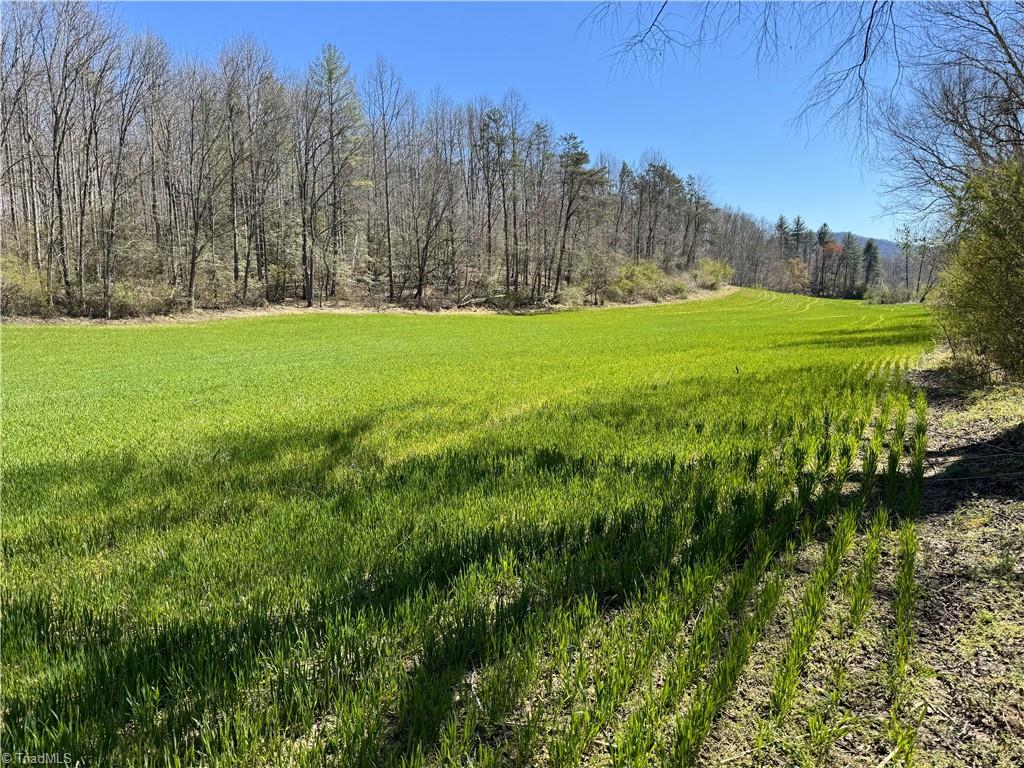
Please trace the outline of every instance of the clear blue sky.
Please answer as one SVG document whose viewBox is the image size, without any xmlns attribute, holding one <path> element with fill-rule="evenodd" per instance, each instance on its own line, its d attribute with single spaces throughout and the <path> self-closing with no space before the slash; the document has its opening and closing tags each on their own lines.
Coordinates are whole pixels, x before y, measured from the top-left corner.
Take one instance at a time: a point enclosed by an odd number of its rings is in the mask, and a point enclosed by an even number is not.
<svg viewBox="0 0 1024 768">
<path fill-rule="evenodd" d="M 582 25 L 591 3 L 145 3 L 117 5 L 117 12 L 130 27 L 160 34 L 176 54 L 214 59 L 222 43 L 244 32 L 267 44 L 280 69 L 301 72 L 326 41 L 337 45 L 360 78 L 379 54 L 388 59 L 412 87 L 425 97 L 435 86 L 459 101 L 482 95 L 498 101 L 509 87 L 522 93 L 533 116 L 549 118 L 556 132 L 575 132 L 594 155 L 603 150 L 634 163 L 646 149 L 658 149 L 680 174 L 694 173 L 708 179 L 716 203 L 733 205 L 769 219 L 800 214 L 814 227 L 826 220 L 834 230 L 851 230 L 867 236 L 891 237 L 894 224 L 883 212 L 882 177 L 866 168 L 845 138 L 826 135 L 809 136 L 788 126 L 799 110 L 814 58 L 794 56 L 769 70 L 758 68 L 739 40 L 701 55 L 700 61 L 668 62 L 656 76 L 621 71 L 608 55 L 618 37 L 611 28 Z"/>
</svg>

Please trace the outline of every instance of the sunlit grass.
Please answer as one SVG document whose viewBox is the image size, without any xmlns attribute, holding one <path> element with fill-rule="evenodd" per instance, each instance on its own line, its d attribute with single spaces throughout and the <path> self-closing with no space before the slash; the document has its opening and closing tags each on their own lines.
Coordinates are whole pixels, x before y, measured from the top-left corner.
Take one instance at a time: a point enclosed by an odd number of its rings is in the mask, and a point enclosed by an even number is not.
<svg viewBox="0 0 1024 768">
<path fill-rule="evenodd" d="M 693 757 L 774 606 L 779 553 L 827 527 L 863 436 L 887 402 L 906 410 L 901 371 L 931 345 L 926 311 L 740 291 L 726 298 L 665 306 L 539 315 L 303 315 L 173 325 L 3 327 L 4 744 L 69 752 L 90 763 L 155 761 L 174 754 L 186 764 L 457 764 L 474 754 L 480 764 L 541 761 L 566 765 L 586 763 L 602 730 L 619 765 L 662 753 Z M 671 722 L 678 727 L 663 744 L 640 726 Z M 676 657 L 681 667 L 655 684 L 650 670 Z M 692 684 L 701 710 L 674 711 Z M 884 427 L 874 439 L 875 466 L 883 450 Z M 619 711 L 627 700 L 641 702 L 632 716 Z M 685 626 L 699 612 L 693 635 Z"/>
</svg>

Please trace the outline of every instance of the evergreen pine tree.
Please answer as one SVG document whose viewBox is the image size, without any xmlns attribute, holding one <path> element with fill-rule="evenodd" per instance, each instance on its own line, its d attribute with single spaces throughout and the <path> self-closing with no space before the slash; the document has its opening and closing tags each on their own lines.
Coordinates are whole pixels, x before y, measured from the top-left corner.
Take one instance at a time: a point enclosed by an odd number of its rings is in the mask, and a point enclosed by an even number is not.
<svg viewBox="0 0 1024 768">
<path fill-rule="evenodd" d="M 869 287 L 875 284 L 878 280 L 878 276 L 879 255 L 877 246 L 873 240 L 869 239 L 865 244 L 863 251 L 863 257 L 865 286 Z"/>
<path fill-rule="evenodd" d="M 801 216 L 797 215 L 793 221 L 791 235 L 795 250 L 795 256 L 806 259 L 806 251 L 805 247 L 808 231 L 806 224 Z"/>
</svg>

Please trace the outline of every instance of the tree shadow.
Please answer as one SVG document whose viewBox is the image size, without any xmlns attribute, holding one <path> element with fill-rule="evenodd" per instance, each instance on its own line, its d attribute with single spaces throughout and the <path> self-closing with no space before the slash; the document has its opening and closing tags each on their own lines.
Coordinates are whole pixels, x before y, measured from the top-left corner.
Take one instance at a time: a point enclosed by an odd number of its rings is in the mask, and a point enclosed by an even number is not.
<svg viewBox="0 0 1024 768">
<path fill-rule="evenodd" d="M 3 728 L 9 743 L 21 745 L 35 738 L 100 761 L 122 753 L 150 691 L 159 691 L 152 716 L 161 722 L 156 741 L 136 746 L 153 757 L 174 745 L 195 747 L 196 723 L 216 721 L 259 685 L 271 659 L 289 656 L 295 637 L 323 642 L 331 622 L 390 622 L 399 610 L 433 592 L 445 600 L 460 576 L 511 551 L 524 563 L 559 562 L 558 582 L 532 585 L 496 612 L 472 616 L 425 648 L 408 671 L 389 739 L 400 754 L 433 744 L 453 707 L 456 684 L 477 666 L 494 661 L 493 654 L 528 616 L 545 618 L 586 595 L 610 605 L 627 598 L 678 554 L 688 530 L 682 508 L 696 479 L 718 469 L 697 461 L 681 465 L 674 457 L 635 459 L 581 455 L 549 446 L 495 447 L 482 442 L 387 464 L 361 442 L 375 421 L 364 417 L 336 427 L 302 433 L 285 431 L 270 436 L 232 435 L 168 460 L 127 453 L 90 457 L 72 466 L 19 468 L 4 485 L 30 490 L 36 499 L 28 514 L 41 513 L 66 490 L 68 478 L 91 477 L 91 497 L 109 512 L 83 530 L 48 531 L 44 524 L 28 526 L 19 538 L 4 541 L 5 557 L 25 558 L 37 547 L 106 549 L 115 557 L 126 531 L 160 533 L 201 522 L 211 532 L 257 511 L 218 503 L 229 494 L 262 499 L 270 505 L 303 496 L 331 515 L 361 521 L 387 504 L 425 498 L 428 505 L 457 503 L 460 496 L 499 496 L 525 475 L 541 486 L 629 478 L 651 491 L 647 503 L 632 499 L 577 519 L 501 521 L 425 539 L 392 558 L 387 551 L 366 562 L 349 563 L 344 547 L 316 553 L 325 584 L 285 610 L 269 596 L 226 613 L 211 611 L 156 621 L 94 606 L 72 596 L 3 588 L 5 666 L 23 655 L 43 654 L 67 673 L 49 676 L 30 691 L 8 690 Z M 184 486 L 211 502 L 204 506 L 167 504 L 168 497 Z M 333 481 L 334 473 L 355 463 L 360 467 L 342 488 Z"/>
<path fill-rule="evenodd" d="M 283 501 L 295 495 L 317 497 L 339 512 L 352 505 L 350 494 L 337 492 L 329 499 L 321 498 L 321 491 L 328 486 L 330 473 L 354 456 L 362 436 L 373 428 L 376 418 L 364 415 L 342 424 L 307 432 L 285 430 L 270 434 L 229 433 L 201 446 L 171 456 L 147 457 L 136 451 L 120 451 L 90 455 L 75 462 L 53 460 L 7 470 L 2 481 L 8 506 L 28 522 L 21 531 L 3 538 L 4 559 L 27 558 L 72 544 L 78 555 L 117 546 L 126 533 L 158 532 L 199 520 L 213 525 L 236 519 L 247 511 L 216 502 L 231 491 L 243 489 L 254 495 L 263 494 L 268 500 Z M 60 508 L 69 496 L 78 508 L 89 506 L 99 512 L 79 521 L 80 527 L 53 526 L 51 509 Z M 194 497 L 209 500 L 208 504 L 173 504 L 174 491 L 188 488 Z M 302 462 L 288 462 L 288 456 L 302 455 Z"/>
<path fill-rule="evenodd" d="M 744 453 L 680 461 L 673 455 L 635 457 L 577 452 L 553 445 L 506 445 L 487 435 L 436 452 L 389 461 L 375 449 L 371 435 L 387 414 L 377 413 L 323 428 L 231 433 L 173 455 L 156 456 L 125 451 L 14 469 L 3 481 L 25 507 L 17 535 L 3 538 L 5 558 L 30 560 L 39 550 L 72 558 L 96 550 L 115 558 L 128 537 L 197 529 L 209 536 L 283 513 L 301 499 L 327 520 L 384 531 L 387 544 L 354 559 L 346 546 L 308 548 L 300 541 L 281 541 L 282 551 L 314 560 L 317 586 L 283 601 L 269 589 L 225 610 L 201 610 L 154 620 L 123 605 L 103 609 L 82 596 L 3 586 L 4 665 L 33 657 L 46 672 L 29 690 L 5 691 L 4 742 L 27 746 L 31 740 L 100 762 L 131 756 L 152 761 L 168 751 L 200 750 L 198 724 L 220 726 L 223 739 L 242 741 L 230 720 L 236 708 L 267 706 L 265 689 L 278 677 L 292 673 L 303 684 L 305 644 L 320 651 L 338 627 L 389 627 L 408 611 L 461 610 L 459 622 L 429 636 L 409 658 L 378 752 L 366 764 L 433 750 L 441 737 L 440 730 L 458 706 L 457 688 L 474 670 L 500 661 L 526 619 L 544 624 L 573 603 L 592 598 L 607 609 L 644 591 L 653 576 L 685 562 L 717 532 L 708 524 L 711 506 L 728 511 L 737 530 L 751 521 L 742 511 L 759 503 L 741 492 L 720 501 L 714 491 L 727 472 L 743 472 Z M 683 421 L 703 425 L 701 413 L 681 414 L 662 390 L 640 389 L 558 414 L 571 428 L 577 418 L 617 429 L 643 418 L 652 439 Z M 464 502 L 485 504 L 525 485 L 530 493 L 576 487 L 575 515 L 515 516 L 465 527 L 450 512 Z M 513 552 L 525 581 L 513 599 L 496 606 L 457 606 L 459 579 L 501 559 Z M 354 690 L 382 660 L 368 652 L 372 661 L 324 663 L 319 687 L 301 689 L 319 714 L 329 713 L 341 692 Z M 309 731 L 292 693 L 284 691 L 274 726 L 297 737 Z M 55 525 L 61 496 L 81 477 L 90 482 L 75 500 L 76 524 Z M 705 383 L 710 389 L 743 388 L 746 380 L 729 375 Z M 163 588 L 176 586 L 175 573 L 155 573 L 150 577 Z M 756 386 L 784 388 L 785 378 L 759 377 Z M 628 483 L 644 492 L 630 495 L 615 492 Z M 407 514 L 396 523 L 385 512 L 401 508 Z M 152 586 L 142 581 L 131 586 L 136 597 Z M 753 530 L 738 532 L 736 539 L 749 544 Z M 185 502 L 175 496 L 182 488 L 192 492 Z M 756 429 L 743 419 L 742 432 Z M 103 508 L 93 520 L 87 510 Z"/>
<path fill-rule="evenodd" d="M 970 500 L 989 499 L 1001 501 L 1024 501 L 1024 421 L 988 437 L 980 437 L 967 443 L 929 451 L 927 455 L 927 464 L 942 464 L 942 471 L 926 476 L 922 505 L 922 515 L 941 515 L 953 512 Z"/>
<path fill-rule="evenodd" d="M 962 414 L 958 424 L 940 422 L 929 426 L 929 449 L 926 454 L 924 484 L 921 502 L 921 514 L 939 516 L 954 513 L 965 503 L 973 500 L 1018 501 L 1024 499 L 1024 411 L 1016 422 L 994 432 L 992 422 L 982 417 L 972 418 L 966 413 L 980 396 L 988 396 L 992 382 L 988 374 L 948 360 L 944 365 L 911 371 L 909 375 L 912 385 L 924 393 L 931 409 L 940 413 Z"/>
<path fill-rule="evenodd" d="M 923 391 L 929 403 L 934 407 L 957 409 L 963 407 L 968 401 L 971 394 L 977 392 L 986 382 L 986 378 L 968 369 L 947 365 L 939 367 L 914 369 L 911 373 L 913 385 Z"/>
<path fill-rule="evenodd" d="M 832 329 L 804 334 L 801 339 L 773 344 L 774 348 L 799 349 L 830 348 L 828 349 L 861 349 L 867 347 L 896 347 L 919 346 L 934 339 L 934 333 L 929 326 L 917 324 L 904 324 L 893 328 Z"/>
</svg>

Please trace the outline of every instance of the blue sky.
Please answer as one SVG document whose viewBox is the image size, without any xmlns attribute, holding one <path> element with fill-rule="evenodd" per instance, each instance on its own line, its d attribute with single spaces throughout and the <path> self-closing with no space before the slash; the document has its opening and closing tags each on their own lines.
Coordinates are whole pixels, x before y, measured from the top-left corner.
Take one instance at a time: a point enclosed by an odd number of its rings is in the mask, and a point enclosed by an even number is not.
<svg viewBox="0 0 1024 768">
<path fill-rule="evenodd" d="M 618 37 L 612 28 L 583 24 L 592 3 L 182 3 L 121 3 L 116 11 L 131 28 L 159 33 L 176 54 L 214 59 L 223 43 L 244 32 L 267 44 L 280 70 L 302 71 L 326 41 L 337 45 L 360 78 L 379 54 L 391 61 L 407 83 L 425 97 L 435 86 L 459 101 L 486 95 L 498 101 L 509 87 L 521 92 L 533 116 L 549 118 L 557 132 L 575 132 L 594 155 L 603 150 L 634 163 L 646 149 L 659 150 L 680 174 L 694 173 L 708 179 L 716 203 L 733 205 L 769 219 L 800 214 L 814 227 L 826 220 L 832 228 L 881 237 L 892 236 L 893 220 L 883 215 L 882 176 L 866 167 L 845 137 L 796 130 L 789 125 L 802 106 L 805 82 L 816 60 L 800 51 L 769 69 L 758 69 L 739 39 L 703 53 L 699 60 L 669 61 L 657 75 L 621 71 L 609 54 Z"/>
</svg>

